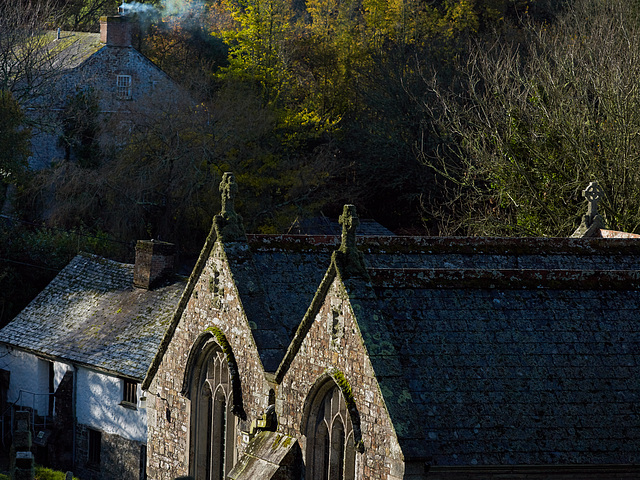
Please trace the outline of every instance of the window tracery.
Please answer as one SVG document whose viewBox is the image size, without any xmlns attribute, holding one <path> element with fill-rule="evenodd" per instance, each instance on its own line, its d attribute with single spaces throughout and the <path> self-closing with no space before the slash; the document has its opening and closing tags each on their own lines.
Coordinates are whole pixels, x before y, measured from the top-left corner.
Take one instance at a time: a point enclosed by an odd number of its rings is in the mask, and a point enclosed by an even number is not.
<svg viewBox="0 0 640 480">
<path fill-rule="evenodd" d="M 205 480 L 224 480 L 236 461 L 236 451 L 235 447 L 236 433 L 236 419 L 233 413 L 233 389 L 227 359 L 221 348 L 215 342 L 211 342 L 209 348 L 203 349 L 203 358 L 199 368 L 194 373 L 194 383 L 192 393 L 192 415 L 191 419 L 192 447 L 191 473 L 195 478 Z"/>
<path fill-rule="evenodd" d="M 356 459 L 353 427 L 344 398 L 340 389 L 333 381 L 329 381 L 325 387 L 320 389 L 316 395 L 307 423 L 307 467 L 310 479 L 317 480 L 354 480 Z"/>
</svg>

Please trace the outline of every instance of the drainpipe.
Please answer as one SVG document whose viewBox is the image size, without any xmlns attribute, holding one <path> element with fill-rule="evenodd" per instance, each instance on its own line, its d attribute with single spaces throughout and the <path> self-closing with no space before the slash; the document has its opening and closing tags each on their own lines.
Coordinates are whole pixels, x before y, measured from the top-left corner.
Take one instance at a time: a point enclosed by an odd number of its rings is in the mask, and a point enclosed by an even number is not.
<svg viewBox="0 0 640 480">
<path fill-rule="evenodd" d="M 77 417 L 76 412 L 77 390 L 77 378 L 78 370 L 77 366 L 73 365 L 74 370 L 73 373 L 73 381 L 72 404 L 72 416 L 73 420 L 72 435 L 72 462 L 73 470 L 76 470 L 76 431 Z"/>
</svg>

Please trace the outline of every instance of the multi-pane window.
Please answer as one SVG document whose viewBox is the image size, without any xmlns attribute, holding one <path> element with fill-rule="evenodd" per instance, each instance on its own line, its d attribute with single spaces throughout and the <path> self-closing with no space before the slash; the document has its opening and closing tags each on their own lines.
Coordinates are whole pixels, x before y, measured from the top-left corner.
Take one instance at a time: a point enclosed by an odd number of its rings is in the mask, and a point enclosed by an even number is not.
<svg viewBox="0 0 640 480">
<path fill-rule="evenodd" d="M 122 402 L 128 404 L 133 405 L 137 405 L 137 384 L 135 381 L 124 379 L 123 384 L 123 397 Z"/>
<path fill-rule="evenodd" d="M 88 463 L 95 465 L 100 464 L 101 458 L 101 432 L 93 429 L 88 429 Z"/>
<path fill-rule="evenodd" d="M 117 75 L 117 99 L 128 100 L 132 98 L 132 79 L 131 75 Z"/>
<path fill-rule="evenodd" d="M 207 351 L 207 357 L 199 371 L 199 380 L 191 402 L 195 407 L 191 425 L 193 442 L 195 446 L 193 459 L 191 463 L 192 474 L 195 478 L 205 480 L 224 480 L 232 468 L 235 462 L 235 449 L 236 421 L 232 411 L 232 389 L 226 356 L 219 347 Z"/>
<path fill-rule="evenodd" d="M 328 390 L 324 389 L 317 395 L 307 425 L 307 464 L 309 471 L 309 478 L 313 480 L 353 480 L 355 476 L 355 446 L 353 434 L 353 428 L 343 396 L 337 385 L 333 384 Z"/>
</svg>

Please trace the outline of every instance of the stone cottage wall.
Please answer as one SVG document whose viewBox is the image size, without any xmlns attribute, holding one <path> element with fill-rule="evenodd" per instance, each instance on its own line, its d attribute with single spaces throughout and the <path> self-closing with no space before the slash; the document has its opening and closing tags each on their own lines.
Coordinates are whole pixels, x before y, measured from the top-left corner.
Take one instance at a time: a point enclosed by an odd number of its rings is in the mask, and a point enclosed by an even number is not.
<svg viewBox="0 0 640 480">
<path fill-rule="evenodd" d="M 112 112 L 120 110 L 137 109 L 133 105 L 158 107 L 161 100 L 168 111 L 184 92 L 162 71 L 145 57 L 133 48 L 105 46 L 92 55 L 85 63 L 65 80 L 78 87 L 87 86 L 93 87 L 100 96 L 100 111 L 105 112 Z M 116 79 L 118 75 L 131 75 L 131 99 L 119 99 Z M 152 100 L 152 96 L 157 96 L 157 102 Z M 151 105 L 143 105 L 146 101 Z M 75 88 L 69 91 L 76 92 Z"/>
<path fill-rule="evenodd" d="M 336 369 L 343 373 L 352 388 L 354 399 L 360 415 L 364 452 L 356 454 L 356 478 L 372 480 L 379 479 L 402 479 L 404 470 L 401 451 L 380 392 L 375 376 L 344 290 L 339 280 L 334 280 L 322 306 L 303 342 L 299 351 L 278 388 L 276 406 L 281 432 L 299 439 L 306 460 L 306 439 L 301 433 L 305 401 L 316 381 L 329 369 Z M 334 312 L 338 312 L 339 316 L 334 318 Z M 339 332 L 334 328 L 337 323 Z"/>
<path fill-rule="evenodd" d="M 200 334 L 210 327 L 216 326 L 224 333 L 234 353 L 242 383 L 242 391 L 246 420 L 238 420 L 237 451 L 239 457 L 245 449 L 242 432 L 248 431 L 251 421 L 264 411 L 268 405 L 269 386 L 265 379 L 261 363 L 248 324 L 241 307 L 231 274 L 220 246 L 216 244 L 202 272 L 195 288 L 148 392 L 147 408 L 148 414 L 148 479 L 153 480 L 168 480 L 188 473 L 190 418 L 190 400 L 181 395 L 184 373 L 189 353 L 194 342 Z"/>
<path fill-rule="evenodd" d="M 76 424 L 76 463 L 74 475 L 84 480 L 112 480 L 117 479 L 142 480 L 144 477 L 141 471 L 141 461 L 144 462 L 144 442 L 129 440 L 117 435 L 101 432 L 100 462 L 97 464 L 89 462 L 89 426 L 82 424 Z"/>
</svg>

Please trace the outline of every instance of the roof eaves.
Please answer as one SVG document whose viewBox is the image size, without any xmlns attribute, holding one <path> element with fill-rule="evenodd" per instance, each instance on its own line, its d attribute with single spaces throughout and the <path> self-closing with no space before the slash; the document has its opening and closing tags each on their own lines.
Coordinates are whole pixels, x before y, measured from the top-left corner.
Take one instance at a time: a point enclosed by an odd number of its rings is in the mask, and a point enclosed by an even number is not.
<svg viewBox="0 0 640 480">
<path fill-rule="evenodd" d="M 144 378 L 135 376 L 116 370 L 102 367 L 89 363 L 66 357 L 43 352 L 26 347 L 13 345 L 4 341 L 0 341 L 0 343 L 15 350 L 19 350 L 33 355 L 43 359 L 54 361 L 58 361 L 61 363 L 67 363 L 74 366 L 79 366 L 87 369 L 119 378 L 125 378 L 141 382 Z"/>
</svg>

